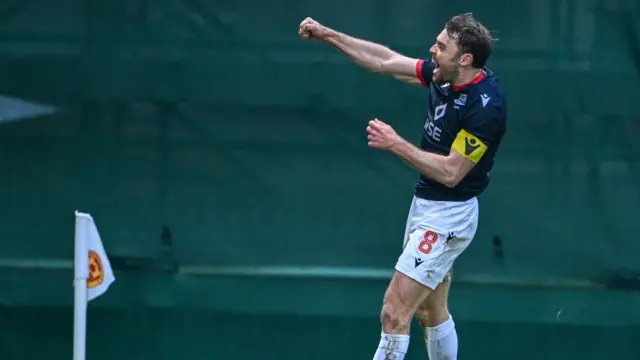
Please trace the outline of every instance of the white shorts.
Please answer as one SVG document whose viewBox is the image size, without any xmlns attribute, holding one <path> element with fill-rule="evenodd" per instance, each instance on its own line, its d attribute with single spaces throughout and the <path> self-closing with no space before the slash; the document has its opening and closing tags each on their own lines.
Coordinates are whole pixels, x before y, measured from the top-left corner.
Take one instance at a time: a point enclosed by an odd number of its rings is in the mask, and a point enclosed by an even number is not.
<svg viewBox="0 0 640 360">
<path fill-rule="evenodd" d="M 463 202 L 433 201 L 421 199 L 414 196 L 410 208 L 407 221 L 402 252 L 396 264 L 395 269 L 429 288 L 434 289 L 450 275 L 454 261 L 470 244 L 476 232 L 479 212 L 477 197 Z"/>
</svg>

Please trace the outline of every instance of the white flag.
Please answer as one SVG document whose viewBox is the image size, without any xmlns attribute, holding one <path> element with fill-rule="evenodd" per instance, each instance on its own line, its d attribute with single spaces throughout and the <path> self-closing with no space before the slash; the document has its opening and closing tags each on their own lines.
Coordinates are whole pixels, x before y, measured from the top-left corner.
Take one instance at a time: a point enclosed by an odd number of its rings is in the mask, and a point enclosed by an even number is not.
<svg viewBox="0 0 640 360">
<path fill-rule="evenodd" d="M 106 292 L 115 279 L 108 257 L 105 251 L 98 231 L 93 219 L 90 214 L 81 213 L 76 211 L 76 237 L 75 241 L 76 245 L 75 249 L 76 253 L 75 259 L 76 273 L 82 275 L 86 270 L 87 301 L 90 301 Z"/>
</svg>

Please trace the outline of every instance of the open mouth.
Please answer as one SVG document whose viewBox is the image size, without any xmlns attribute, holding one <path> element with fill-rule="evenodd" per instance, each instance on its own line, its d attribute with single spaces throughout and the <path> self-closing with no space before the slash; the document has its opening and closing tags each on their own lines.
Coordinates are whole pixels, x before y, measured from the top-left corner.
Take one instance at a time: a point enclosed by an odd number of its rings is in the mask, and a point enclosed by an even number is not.
<svg viewBox="0 0 640 360">
<path fill-rule="evenodd" d="M 439 74 L 440 70 L 439 65 L 437 61 L 433 60 L 433 62 L 434 62 L 436 66 L 433 72 L 433 76 L 435 77 Z"/>
</svg>

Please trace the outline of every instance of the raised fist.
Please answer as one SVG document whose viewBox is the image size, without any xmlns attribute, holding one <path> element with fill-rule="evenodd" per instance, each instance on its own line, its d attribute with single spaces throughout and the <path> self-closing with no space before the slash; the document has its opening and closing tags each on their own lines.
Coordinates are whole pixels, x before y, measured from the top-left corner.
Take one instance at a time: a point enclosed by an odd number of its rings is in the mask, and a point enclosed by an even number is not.
<svg viewBox="0 0 640 360">
<path fill-rule="evenodd" d="M 300 23 L 299 34 L 303 39 L 314 39 L 322 40 L 326 38 L 330 33 L 330 29 L 322 25 L 316 21 L 309 17 L 308 17 Z"/>
</svg>

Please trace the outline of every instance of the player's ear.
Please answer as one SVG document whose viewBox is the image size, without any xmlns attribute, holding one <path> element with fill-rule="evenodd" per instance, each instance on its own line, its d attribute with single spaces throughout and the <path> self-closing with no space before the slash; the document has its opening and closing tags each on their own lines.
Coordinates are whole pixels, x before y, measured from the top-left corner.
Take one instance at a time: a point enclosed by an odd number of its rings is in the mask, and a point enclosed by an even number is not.
<svg viewBox="0 0 640 360">
<path fill-rule="evenodd" d="M 465 53 L 460 56 L 460 65 L 463 66 L 471 66 L 473 60 L 473 56 L 469 53 Z"/>
</svg>

